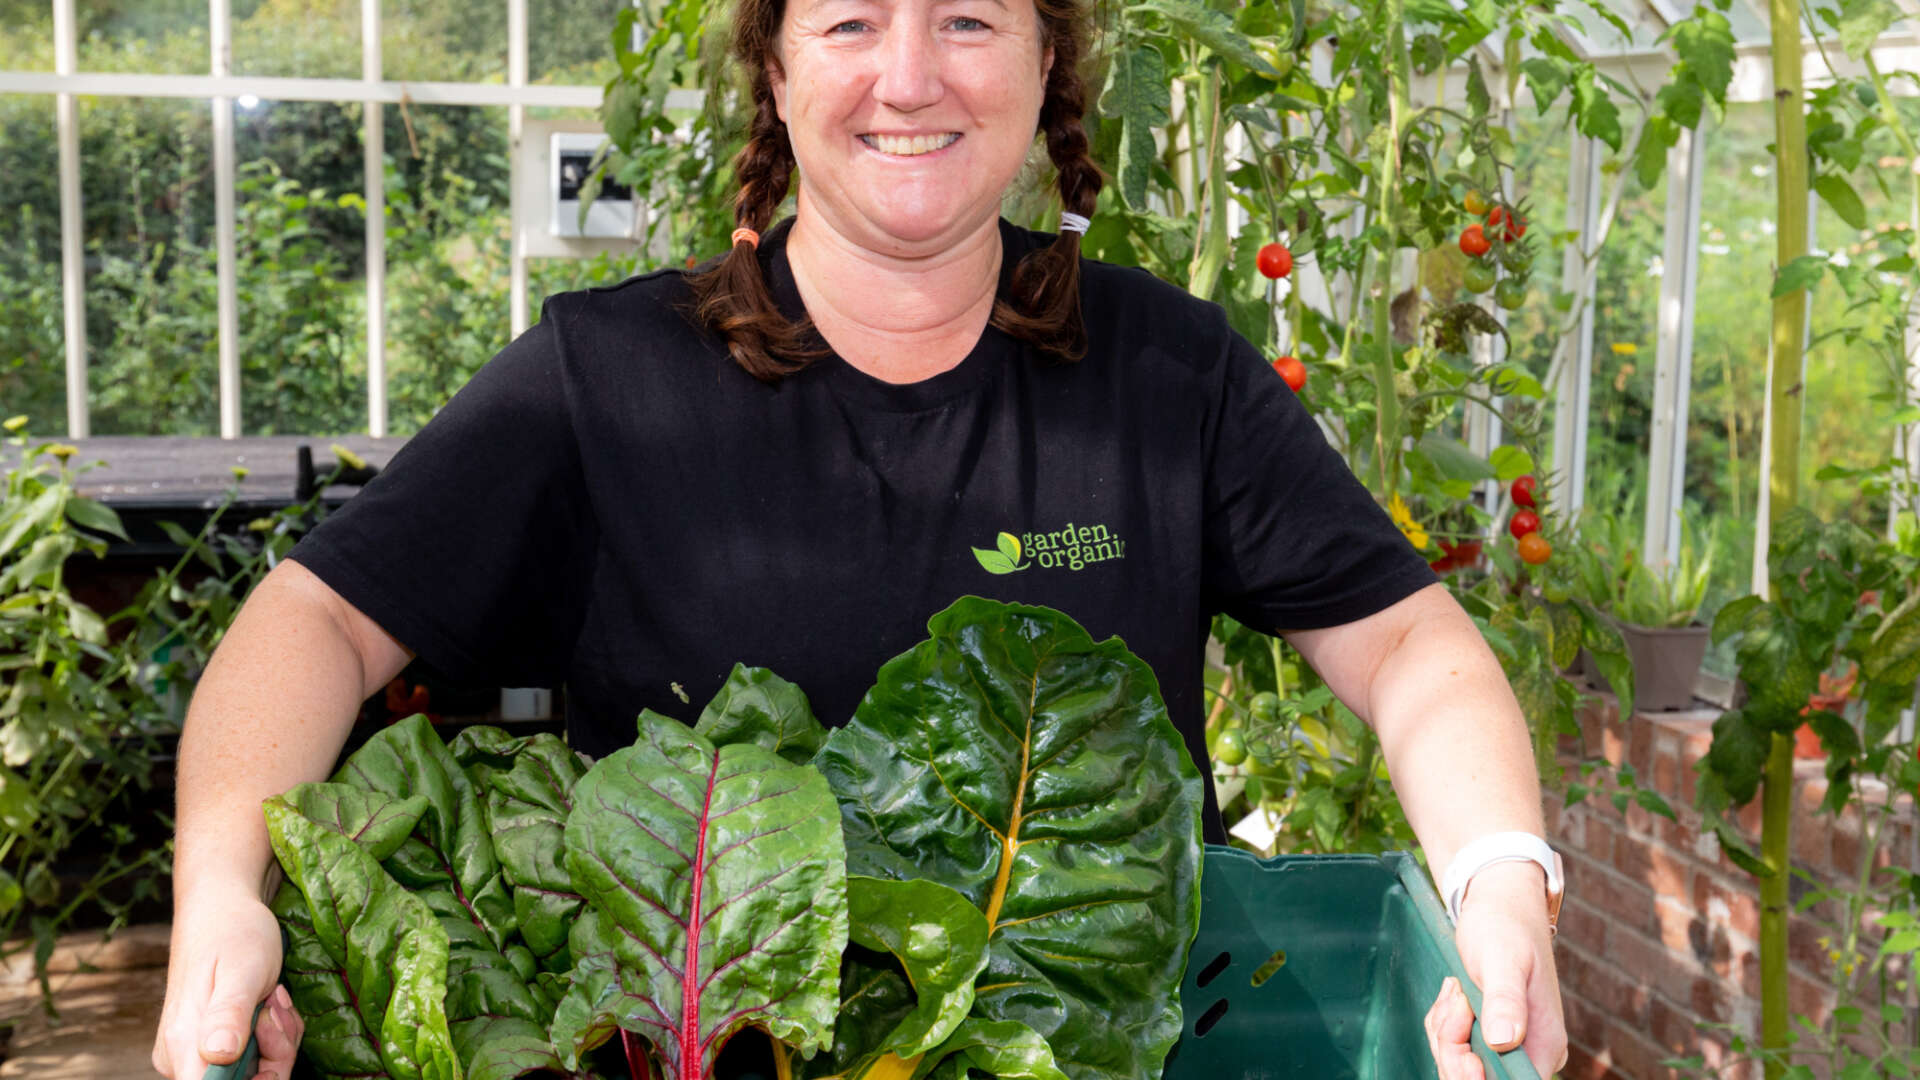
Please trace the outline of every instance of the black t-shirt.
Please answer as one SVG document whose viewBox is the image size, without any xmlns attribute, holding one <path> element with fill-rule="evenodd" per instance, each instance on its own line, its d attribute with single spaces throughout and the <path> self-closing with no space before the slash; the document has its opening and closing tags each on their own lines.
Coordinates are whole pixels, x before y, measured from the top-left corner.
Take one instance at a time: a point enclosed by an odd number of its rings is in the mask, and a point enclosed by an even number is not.
<svg viewBox="0 0 1920 1080">
<path fill-rule="evenodd" d="M 959 366 L 920 382 L 890 385 L 832 356 L 772 386 L 754 380 L 680 310 L 690 291 L 677 268 L 547 299 L 540 322 L 488 362 L 359 494 L 305 537 L 290 555 L 448 677 L 484 685 L 568 687 L 568 741 L 595 758 L 631 742 L 636 715 L 646 706 L 690 721 L 737 661 L 769 668 L 802 687 L 824 724 L 845 723 L 884 662 L 924 638 L 927 619 L 963 594 L 1056 607 L 1099 638 L 1117 634 L 1156 671 L 1171 716 L 1204 771 L 1202 662 L 1211 614 L 1222 611 L 1263 630 L 1333 626 L 1377 612 L 1435 579 L 1258 351 L 1230 329 L 1222 310 L 1140 270 L 1082 260 L 1082 302 L 1090 349 L 1079 363 L 1057 363 L 991 326 Z M 784 255 L 785 223 L 765 235 L 758 252 L 777 302 L 791 319 L 805 314 Z M 1052 239 L 1001 221 L 1003 293 L 1019 255 Z M 1018 537 L 1018 563 L 996 561 L 999 535 Z M 1208 783 L 1207 834 L 1223 837 Z"/>
</svg>

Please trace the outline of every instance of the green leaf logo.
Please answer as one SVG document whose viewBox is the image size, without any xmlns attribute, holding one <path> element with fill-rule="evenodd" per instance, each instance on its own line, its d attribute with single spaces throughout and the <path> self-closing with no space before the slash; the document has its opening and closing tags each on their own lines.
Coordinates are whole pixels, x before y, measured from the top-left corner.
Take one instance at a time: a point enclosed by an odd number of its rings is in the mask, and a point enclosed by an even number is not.
<svg viewBox="0 0 1920 1080">
<path fill-rule="evenodd" d="M 989 572 L 998 575 L 1013 573 L 1017 568 L 1007 556 L 998 551 L 976 548 L 971 548 L 974 554 L 982 567 Z"/>
<path fill-rule="evenodd" d="M 998 575 L 1013 573 L 1027 568 L 1032 562 L 1022 563 L 1024 552 L 1021 542 L 1013 533 L 1002 531 L 996 537 L 996 550 L 971 548 L 982 567 L 991 573 Z"/>
</svg>

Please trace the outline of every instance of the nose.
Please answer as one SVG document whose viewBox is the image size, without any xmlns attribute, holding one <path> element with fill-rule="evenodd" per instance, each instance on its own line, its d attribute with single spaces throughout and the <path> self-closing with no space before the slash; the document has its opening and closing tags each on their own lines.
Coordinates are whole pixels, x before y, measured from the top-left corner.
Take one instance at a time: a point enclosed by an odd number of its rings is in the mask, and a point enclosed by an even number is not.
<svg viewBox="0 0 1920 1080">
<path fill-rule="evenodd" d="M 944 95 L 938 44 L 931 29 L 915 19 L 910 23 L 903 21 L 890 28 L 877 58 L 881 66 L 875 81 L 873 93 L 876 100 L 899 112 L 912 112 L 939 102 Z"/>
</svg>

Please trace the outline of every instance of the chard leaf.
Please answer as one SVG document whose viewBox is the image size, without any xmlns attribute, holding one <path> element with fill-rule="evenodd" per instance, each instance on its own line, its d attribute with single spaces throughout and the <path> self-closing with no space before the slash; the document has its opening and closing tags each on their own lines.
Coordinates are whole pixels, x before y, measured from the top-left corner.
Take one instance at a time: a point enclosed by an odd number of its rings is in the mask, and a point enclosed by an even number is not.
<svg viewBox="0 0 1920 1080">
<path fill-rule="evenodd" d="M 443 1002 L 447 983 L 448 944 L 440 923 L 424 903 L 387 875 L 373 857 L 343 835 L 305 818 L 286 800 L 275 796 L 264 803 L 270 839 L 288 880 L 305 899 L 311 935 L 295 943 L 289 968 L 297 964 L 311 987 L 330 976 L 339 986 L 326 988 L 338 1005 L 325 1013 L 303 1007 L 314 1041 L 360 1059 L 358 1067 L 339 1071 L 398 1080 L 460 1080 Z M 322 1047 L 308 1047 L 317 1060 Z"/>
<path fill-rule="evenodd" d="M 920 1080 L 937 1071 L 963 1080 L 971 1067 L 1005 1080 L 1067 1080 L 1046 1040 L 1031 1028 L 1017 1021 L 992 1021 L 969 1017 L 938 1048 L 921 1059 L 912 1075 L 912 1080 Z"/>
<path fill-rule="evenodd" d="M 493 773 L 487 798 L 494 845 L 505 880 L 512 886 L 513 906 L 521 937 L 542 970 L 562 973 L 573 966 L 567 944 L 569 929 L 583 905 L 563 860 L 565 821 L 571 809 L 573 788 L 587 771 L 587 761 L 553 734 L 543 733 L 526 740 L 509 769 Z"/>
<path fill-rule="evenodd" d="M 694 729 L 717 746 L 752 741 L 796 764 L 809 763 L 824 741 L 826 733 L 815 716 L 806 697 L 798 687 L 767 669 L 736 664 L 723 687 L 703 712 Z"/>
<path fill-rule="evenodd" d="M 466 1080 L 513 1080 L 530 1072 L 546 1071 L 565 1072 L 565 1068 L 551 1048 L 544 1026 L 513 1018 L 497 1018 L 470 1025 L 463 1030 L 456 1028 L 454 1034 L 461 1059 L 467 1063 Z"/>
<path fill-rule="evenodd" d="M 1073 1080 L 1156 1078 L 1181 1029 L 1178 987 L 1198 918 L 1201 779 L 1166 714 L 1153 671 L 1116 638 L 1098 643 L 1060 612 L 966 597 L 930 620 L 931 639 L 886 664 L 849 725 L 834 732 L 816 761 L 839 799 L 850 873 L 903 879 L 926 878 L 956 889 L 987 915 L 990 963 L 976 985 L 975 1018 L 1025 1023 L 1046 1040 Z"/>
<path fill-rule="evenodd" d="M 495 950 L 502 948 L 515 928 L 513 902 L 501 877 L 487 823 L 471 780 L 424 716 L 415 715 L 384 728 L 344 762 L 333 780 L 398 797 L 424 796 L 429 803 L 411 838 L 382 863 L 394 878 L 420 895 L 437 916 L 456 921 L 470 921 L 484 928 Z"/>
<path fill-rule="evenodd" d="M 703 1080 L 724 1042 L 749 1023 L 809 1056 L 831 1041 L 841 955 L 846 945 L 845 850 L 832 795 L 820 774 L 751 743 L 718 747 L 685 726 L 649 711 L 641 715 L 639 740 L 596 763 L 577 784 L 565 831 L 567 869 L 590 908 L 574 925 L 569 944 L 576 959 L 573 987 L 555 1010 L 553 1044 L 568 1067 L 620 1028 L 647 1039 L 666 1080 Z"/>
<path fill-rule="evenodd" d="M 386 859 L 405 841 L 415 828 L 427 805 L 425 797 L 398 798 L 379 792 L 366 791 L 348 784 L 332 783 L 310 783 L 295 786 L 283 796 L 301 815 L 356 842 L 377 861 Z"/>
<path fill-rule="evenodd" d="M 922 880 L 902 881 L 870 877 L 848 877 L 847 888 L 850 939 L 863 947 L 891 952 L 903 966 L 918 999 L 915 1009 L 897 1024 L 876 1049 L 908 1057 L 922 1054 L 943 1042 L 966 1016 L 974 998 L 974 980 L 987 963 L 988 926 L 982 914 L 959 892 L 935 882 Z"/>
</svg>

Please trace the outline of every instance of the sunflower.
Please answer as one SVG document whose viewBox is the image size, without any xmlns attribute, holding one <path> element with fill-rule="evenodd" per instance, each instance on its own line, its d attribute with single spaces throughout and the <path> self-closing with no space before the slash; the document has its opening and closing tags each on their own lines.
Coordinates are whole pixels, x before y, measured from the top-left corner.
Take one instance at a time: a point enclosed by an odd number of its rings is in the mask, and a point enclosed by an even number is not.
<svg viewBox="0 0 1920 1080">
<path fill-rule="evenodd" d="M 1387 509 L 1393 522 L 1416 549 L 1425 550 L 1429 542 L 1429 537 L 1424 527 L 1415 521 L 1409 508 L 1400 495 L 1396 493 L 1390 498 Z"/>
</svg>

